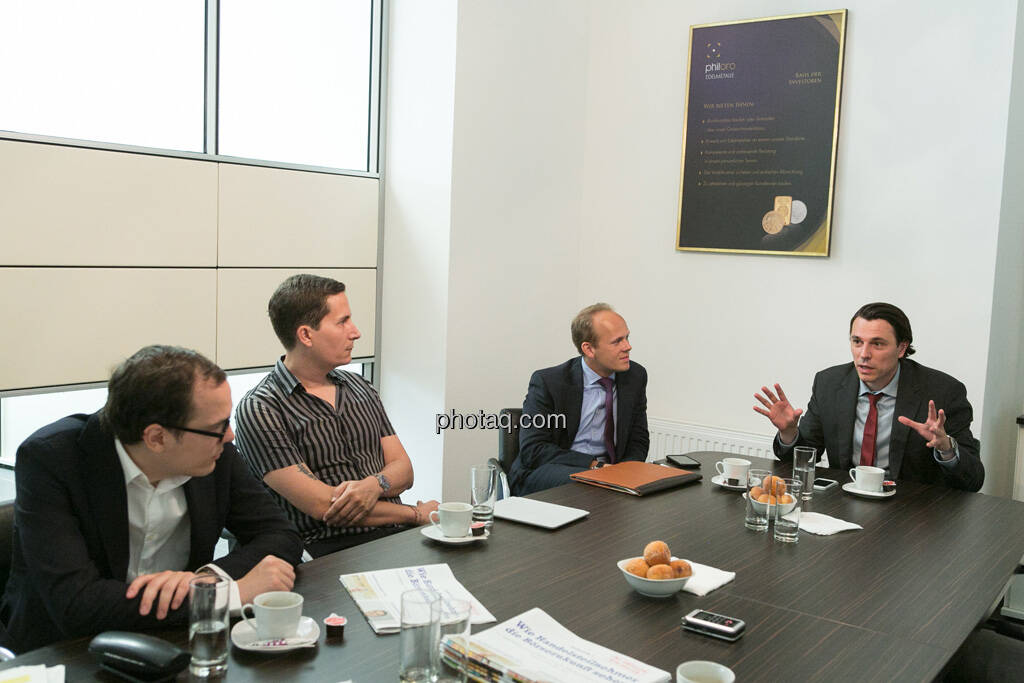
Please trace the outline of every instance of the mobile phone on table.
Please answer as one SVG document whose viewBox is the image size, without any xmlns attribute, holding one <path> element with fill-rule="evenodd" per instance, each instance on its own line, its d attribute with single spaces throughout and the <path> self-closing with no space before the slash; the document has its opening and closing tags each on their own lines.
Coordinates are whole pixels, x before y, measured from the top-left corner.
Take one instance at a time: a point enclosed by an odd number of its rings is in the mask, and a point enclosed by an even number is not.
<svg viewBox="0 0 1024 683">
<path fill-rule="evenodd" d="M 681 454 L 671 454 L 666 456 L 666 460 L 672 464 L 684 468 L 700 468 L 701 463 L 695 459 L 689 456 Z"/>
<path fill-rule="evenodd" d="M 698 608 L 685 615 L 682 619 L 682 628 L 731 642 L 738 639 L 743 635 L 746 625 L 743 620 L 728 616 L 703 610 Z"/>
<path fill-rule="evenodd" d="M 816 478 L 813 483 L 813 489 L 822 491 L 830 489 L 838 485 L 838 481 L 826 478 Z"/>
</svg>

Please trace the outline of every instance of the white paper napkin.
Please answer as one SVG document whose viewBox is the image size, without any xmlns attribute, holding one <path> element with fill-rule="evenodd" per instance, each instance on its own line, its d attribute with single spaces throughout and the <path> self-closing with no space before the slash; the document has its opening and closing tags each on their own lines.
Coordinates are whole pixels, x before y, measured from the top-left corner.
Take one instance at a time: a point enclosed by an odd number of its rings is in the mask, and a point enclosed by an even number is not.
<svg viewBox="0 0 1024 683">
<path fill-rule="evenodd" d="M 801 531 L 806 531 L 813 534 L 820 535 L 831 535 L 841 531 L 864 528 L 860 525 L 819 513 L 811 512 L 804 512 L 800 514 L 799 526 Z"/>
<path fill-rule="evenodd" d="M 682 590 L 699 596 L 703 596 L 729 582 L 735 578 L 735 572 L 728 572 L 709 566 L 690 561 L 693 572 L 690 578 L 684 586 Z"/>
</svg>

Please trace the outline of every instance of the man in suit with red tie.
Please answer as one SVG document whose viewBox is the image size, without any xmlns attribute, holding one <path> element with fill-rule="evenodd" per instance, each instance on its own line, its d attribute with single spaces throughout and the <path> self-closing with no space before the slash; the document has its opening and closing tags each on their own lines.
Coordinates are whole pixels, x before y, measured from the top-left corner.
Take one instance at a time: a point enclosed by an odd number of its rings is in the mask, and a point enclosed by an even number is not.
<svg viewBox="0 0 1024 683">
<path fill-rule="evenodd" d="M 569 483 L 571 474 L 598 466 L 627 460 L 644 461 L 648 455 L 649 440 L 646 411 L 646 370 L 639 364 L 630 360 L 629 330 L 624 319 L 607 304 L 597 303 L 581 310 L 571 324 L 572 340 L 581 355 L 559 365 L 533 372 L 523 407 L 523 422 L 520 431 L 520 452 L 509 472 L 509 486 L 517 496 Z"/>
<path fill-rule="evenodd" d="M 767 417 L 779 429 L 773 445 L 776 455 L 784 459 L 794 446 L 810 446 L 827 453 L 830 467 L 845 469 L 864 464 L 884 468 L 888 478 L 916 481 L 971 491 L 980 490 L 984 480 L 984 468 L 979 455 L 980 442 L 971 434 L 972 410 L 963 384 L 945 373 L 923 366 L 907 358 L 915 352 L 909 319 L 900 308 L 888 303 L 872 303 L 862 306 L 850 321 L 850 342 L 853 362 L 817 372 L 806 412 L 792 406 L 778 383 L 774 392 L 764 386 L 754 397 L 762 404 L 753 410 Z"/>
</svg>

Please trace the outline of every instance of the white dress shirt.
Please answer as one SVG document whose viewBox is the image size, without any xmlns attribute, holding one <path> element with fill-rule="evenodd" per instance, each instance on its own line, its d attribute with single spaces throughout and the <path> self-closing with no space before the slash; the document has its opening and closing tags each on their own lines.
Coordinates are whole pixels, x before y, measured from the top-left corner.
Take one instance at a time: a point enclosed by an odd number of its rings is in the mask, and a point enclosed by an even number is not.
<svg viewBox="0 0 1024 683">
<path fill-rule="evenodd" d="M 129 533 L 129 559 L 126 582 L 130 584 L 138 576 L 166 571 L 185 571 L 191 550 L 191 526 L 187 502 L 183 486 L 192 477 L 183 475 L 165 478 L 153 486 L 148 478 L 129 456 L 121 441 L 115 437 L 114 444 L 125 478 Z M 237 583 L 218 567 L 211 563 L 199 568 L 196 573 L 206 570 L 231 581 L 230 592 L 230 608 L 234 614 L 242 607 Z"/>
</svg>

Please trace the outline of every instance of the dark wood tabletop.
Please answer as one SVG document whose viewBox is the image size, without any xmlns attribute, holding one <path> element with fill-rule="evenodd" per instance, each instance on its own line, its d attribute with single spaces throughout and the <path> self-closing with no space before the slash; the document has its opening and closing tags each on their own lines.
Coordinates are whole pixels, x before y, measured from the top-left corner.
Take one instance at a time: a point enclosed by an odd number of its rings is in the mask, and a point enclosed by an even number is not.
<svg viewBox="0 0 1024 683">
<path fill-rule="evenodd" d="M 536 498 L 589 510 L 589 517 L 554 531 L 498 520 L 489 540 L 462 546 L 440 545 L 411 530 L 299 566 L 296 590 L 305 596 L 305 614 L 320 621 L 333 611 L 350 619 L 342 643 L 322 639 L 317 648 L 267 656 L 231 648 L 227 681 L 396 681 L 399 636 L 374 634 L 338 580 L 339 574 L 424 564 L 448 563 L 456 576 L 501 622 L 537 605 L 577 635 L 671 672 L 680 661 L 708 658 L 733 668 L 739 681 L 818 680 L 932 680 L 973 629 L 988 615 L 1024 552 L 1024 504 L 1007 499 L 900 481 L 895 496 L 882 500 L 857 498 L 837 488 L 816 492 L 804 508 L 863 525 L 864 529 L 820 537 L 801 531 L 798 544 L 774 543 L 771 534 L 745 530 L 742 494 L 717 487 L 710 480 L 721 453 L 699 453 L 704 480 L 640 498 L 576 483 L 537 494 Z M 674 555 L 736 573 L 735 580 L 702 598 L 683 591 L 666 599 L 647 598 L 631 590 L 615 565 L 617 560 L 638 555 L 649 540 L 667 541 Z M 66 663 L 69 680 L 117 680 L 99 671 L 85 650 L 89 639 L 77 639 L 29 652 L 4 665 Z M 698 607 L 728 614 L 747 621 L 747 634 L 733 644 L 681 630 L 680 617 Z M 154 633 L 186 647 L 185 628 Z M 749 458 L 755 465 L 787 475 L 787 464 Z M 821 469 L 818 475 L 848 482 L 846 473 Z M 494 624 L 474 626 L 475 633 Z"/>
</svg>

